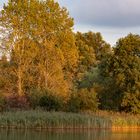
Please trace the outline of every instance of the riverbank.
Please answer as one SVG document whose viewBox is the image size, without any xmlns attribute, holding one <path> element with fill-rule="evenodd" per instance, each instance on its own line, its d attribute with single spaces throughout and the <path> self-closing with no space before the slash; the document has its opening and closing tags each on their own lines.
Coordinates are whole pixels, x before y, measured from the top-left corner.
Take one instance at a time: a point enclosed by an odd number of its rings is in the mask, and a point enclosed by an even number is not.
<svg viewBox="0 0 140 140">
<path fill-rule="evenodd" d="M 30 111 L 20 111 L 8 112 L 4 112 L 0 114 L 0 128 L 5 128 L 24 129 L 111 129 L 115 131 L 123 129 L 140 129 L 140 116 L 129 115 L 127 114 L 115 114 L 107 113 L 109 114 L 93 113 L 87 113 L 89 114 L 81 113 L 75 113 L 55 112 L 48 112 L 40 110 L 34 110 Z"/>
<path fill-rule="evenodd" d="M 114 131 L 127 131 L 131 130 L 131 131 L 135 130 L 134 131 L 138 130 L 139 132 L 140 128 L 140 115 L 125 113 L 114 112 L 100 111 L 95 114 L 98 116 L 108 118 L 111 122 L 111 130 Z"/>
</svg>

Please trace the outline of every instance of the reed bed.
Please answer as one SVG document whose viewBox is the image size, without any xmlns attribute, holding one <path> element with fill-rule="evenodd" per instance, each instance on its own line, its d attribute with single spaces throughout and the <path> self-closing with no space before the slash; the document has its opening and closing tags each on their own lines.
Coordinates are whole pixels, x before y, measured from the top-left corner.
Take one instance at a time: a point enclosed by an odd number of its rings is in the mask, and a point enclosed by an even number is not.
<svg viewBox="0 0 140 140">
<path fill-rule="evenodd" d="M 29 128 L 48 129 L 84 129 L 101 128 L 110 128 L 111 126 L 111 122 L 109 119 L 102 117 L 90 115 L 82 114 L 71 113 L 59 112 L 54 112 L 38 111 L 34 110 L 36 111 L 23 111 L 9 112 L 5 112 L 0 114 L 0 127 L 3 128 Z"/>
<path fill-rule="evenodd" d="M 130 129 L 128 128 L 136 129 L 140 128 L 140 115 L 133 115 L 122 113 L 105 112 L 89 113 L 76 113 L 56 112 L 48 112 L 41 110 L 32 110 L 28 111 L 24 111 L 4 112 L 0 114 L 0 128 L 24 128 L 24 129 L 28 128 L 35 129 L 35 128 L 40 129 L 97 129 L 124 129 Z"/>
<path fill-rule="evenodd" d="M 126 113 L 122 112 L 123 113 L 116 112 L 100 111 L 96 113 L 96 115 L 101 117 L 104 116 L 104 117 L 109 119 L 110 121 L 111 119 L 112 127 L 115 128 L 129 128 L 127 129 L 131 128 L 135 128 L 133 129 L 138 128 L 140 129 L 140 115 Z"/>
</svg>

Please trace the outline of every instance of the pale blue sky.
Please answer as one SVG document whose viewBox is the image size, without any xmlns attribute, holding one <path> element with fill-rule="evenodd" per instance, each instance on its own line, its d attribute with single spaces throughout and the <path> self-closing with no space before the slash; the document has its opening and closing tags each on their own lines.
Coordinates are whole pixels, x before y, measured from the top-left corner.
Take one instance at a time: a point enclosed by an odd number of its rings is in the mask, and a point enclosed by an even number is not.
<svg viewBox="0 0 140 140">
<path fill-rule="evenodd" d="M 4 7 L 3 6 L 3 3 L 7 2 L 9 0 L 0 0 L 0 8 Z"/>
<path fill-rule="evenodd" d="M 94 32 L 101 32 L 103 36 L 106 41 L 113 45 L 119 38 L 124 36 L 131 32 L 132 33 L 140 34 L 140 7 L 139 9 L 140 4 L 140 0 L 57 0 L 60 4 L 61 6 L 65 6 L 68 10 L 72 18 L 73 16 L 75 20 L 75 24 L 74 29 L 76 31 L 86 32 L 90 30 Z M 3 3 L 9 1 L 7 0 L 0 0 L 0 7 L 2 7 Z"/>
</svg>

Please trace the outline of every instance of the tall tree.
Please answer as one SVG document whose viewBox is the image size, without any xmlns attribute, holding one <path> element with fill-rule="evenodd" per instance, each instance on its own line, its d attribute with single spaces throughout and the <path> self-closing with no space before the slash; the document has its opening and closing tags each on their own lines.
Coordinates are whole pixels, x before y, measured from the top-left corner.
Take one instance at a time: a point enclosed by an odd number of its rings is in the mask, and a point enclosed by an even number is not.
<svg viewBox="0 0 140 140">
<path fill-rule="evenodd" d="M 59 4 L 53 0 L 47 0 L 43 1 L 35 0 L 9 0 L 8 5 L 1 11 L 1 15 L 0 19 L 2 28 L 6 30 L 8 40 L 4 39 L 5 43 L 9 50 L 11 58 L 10 60 L 13 65 L 12 67 L 15 74 L 17 80 L 17 84 L 16 84 L 18 95 L 23 95 L 26 91 L 26 87 L 27 89 L 31 88 L 28 83 L 29 82 L 35 87 L 41 88 L 45 88 L 62 94 L 63 93 L 65 94 L 69 92 L 69 87 L 67 83 L 71 80 L 65 78 L 69 76 L 65 75 L 66 71 L 71 71 L 69 68 L 73 69 L 73 65 L 75 68 L 77 64 L 77 55 L 78 57 L 77 49 L 74 42 L 74 36 L 72 30 L 73 23 L 73 19 L 69 17 L 68 11 L 64 8 L 60 8 Z"/>
<path fill-rule="evenodd" d="M 105 42 L 102 37 L 100 33 L 92 33 L 94 32 L 83 33 L 77 32 L 76 35 L 76 45 L 78 49 L 79 53 L 79 66 L 77 72 L 77 78 L 79 82 L 80 80 L 80 88 L 82 85 L 87 85 L 91 87 L 94 84 L 91 82 L 95 81 L 94 76 L 90 76 L 94 73 L 97 73 L 98 70 L 94 70 L 99 68 L 94 68 L 99 66 L 98 65 L 102 59 L 103 58 L 109 53 L 111 52 L 111 48 L 110 45 Z M 90 75 L 89 79 L 88 76 L 88 75 Z M 85 86 L 83 87 L 87 88 Z"/>
<path fill-rule="evenodd" d="M 129 35 L 123 38 L 119 39 L 114 50 L 114 54 L 108 58 L 106 62 L 104 64 L 104 72 L 113 80 L 110 82 L 114 83 L 114 89 L 112 88 L 113 90 L 116 89 L 112 97 L 112 100 L 119 98 L 119 100 L 116 100 L 116 107 L 117 105 L 119 109 L 129 112 L 140 113 L 140 88 L 140 36 L 138 35 L 129 34 Z"/>
</svg>

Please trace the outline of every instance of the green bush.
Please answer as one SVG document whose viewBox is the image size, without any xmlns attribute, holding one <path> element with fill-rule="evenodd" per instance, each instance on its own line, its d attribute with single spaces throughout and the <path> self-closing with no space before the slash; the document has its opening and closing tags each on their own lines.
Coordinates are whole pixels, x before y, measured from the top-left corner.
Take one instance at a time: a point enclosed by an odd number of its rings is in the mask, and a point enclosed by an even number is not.
<svg viewBox="0 0 140 140">
<path fill-rule="evenodd" d="M 81 89 L 76 92 L 77 93 L 72 94 L 68 102 L 68 111 L 75 112 L 83 111 L 87 110 L 96 111 L 98 108 L 99 103 L 97 97 L 97 95 L 93 89 L 89 89 L 91 90 L 84 88 L 86 89 Z"/>
<path fill-rule="evenodd" d="M 80 110 L 80 99 L 78 97 L 77 93 L 72 93 L 70 98 L 67 103 L 67 110 L 71 112 L 79 112 Z"/>
<path fill-rule="evenodd" d="M 5 110 L 6 108 L 6 101 L 4 96 L 2 94 L 0 97 L 0 112 Z"/>
<path fill-rule="evenodd" d="M 56 97 L 55 94 L 50 91 L 46 89 L 38 90 L 40 89 L 32 89 L 27 96 L 28 96 L 28 99 L 30 103 L 30 106 L 34 109 L 38 107 L 40 107 L 48 111 L 54 110 L 55 111 L 62 110 L 63 101 L 62 100 L 60 97 Z"/>
<path fill-rule="evenodd" d="M 39 104 L 40 106 L 41 107 L 48 111 L 53 111 L 51 110 L 55 111 L 59 111 L 62 110 L 63 105 L 63 101 L 58 97 L 55 97 L 57 96 L 50 94 L 52 93 L 49 93 L 40 98 Z"/>
<path fill-rule="evenodd" d="M 39 102 L 41 98 L 45 93 L 45 91 L 37 89 L 31 89 L 27 95 L 27 97 L 30 103 L 30 105 L 34 110 L 38 105 L 39 107 Z"/>
<path fill-rule="evenodd" d="M 130 112 L 136 114 L 140 114 L 140 93 L 139 92 L 135 93 L 131 93 L 125 92 L 125 96 L 123 97 L 122 104 L 121 103 L 122 108 L 121 109 L 126 112 L 129 113 Z"/>
</svg>

